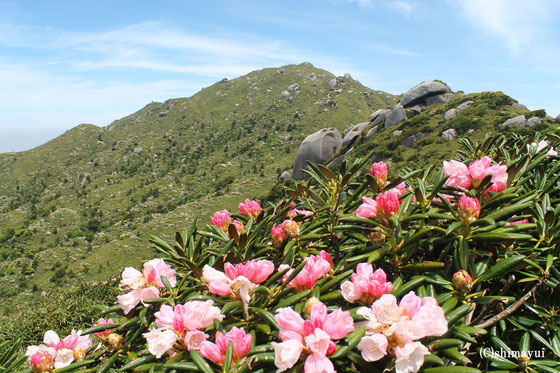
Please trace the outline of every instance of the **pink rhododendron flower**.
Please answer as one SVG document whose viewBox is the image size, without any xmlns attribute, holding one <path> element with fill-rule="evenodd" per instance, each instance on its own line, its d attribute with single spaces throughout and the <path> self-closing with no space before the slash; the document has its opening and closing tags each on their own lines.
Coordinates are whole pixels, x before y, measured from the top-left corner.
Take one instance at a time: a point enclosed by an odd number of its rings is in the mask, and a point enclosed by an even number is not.
<svg viewBox="0 0 560 373">
<path fill-rule="evenodd" d="M 174 307 L 167 305 L 162 305 L 159 311 L 155 313 L 157 328 L 144 335 L 149 345 L 152 344 L 150 351 L 153 355 L 161 354 L 171 351 L 176 341 L 181 340 L 189 351 L 199 349 L 208 336 L 199 329 L 206 328 L 213 324 L 214 320 L 222 321 L 225 316 L 220 313 L 220 309 L 214 306 L 212 300 L 206 301 L 190 301 L 182 305 L 178 305 Z M 169 333 L 163 334 L 166 330 L 174 333 L 176 338 L 171 345 L 172 338 Z M 153 332 L 158 329 L 160 332 Z"/>
<path fill-rule="evenodd" d="M 417 372 L 423 364 L 424 357 L 428 350 L 420 343 L 414 341 L 429 336 L 441 336 L 447 332 L 448 327 L 444 312 L 433 297 L 417 297 L 414 292 L 409 292 L 398 305 L 395 295 L 385 294 L 372 304 L 371 308 L 361 308 L 356 312 L 368 320 L 365 324 L 367 329 L 366 334 L 357 346 L 366 361 L 377 361 L 388 353 L 394 353 L 396 358 L 396 372 Z"/>
<path fill-rule="evenodd" d="M 126 315 L 139 303 L 144 299 L 159 297 L 161 291 L 165 286 L 161 279 L 163 275 L 173 288 L 176 284 L 175 271 L 161 259 L 154 259 L 147 262 L 143 265 L 143 271 L 141 272 L 132 267 L 128 267 L 123 271 L 120 285 L 132 291 L 117 297 L 117 301 L 123 310 Z"/>
<path fill-rule="evenodd" d="M 377 209 L 377 219 L 384 224 L 388 224 L 389 218 L 396 214 L 400 206 L 400 202 L 396 193 L 391 190 L 380 194 L 376 197 Z"/>
<path fill-rule="evenodd" d="M 206 341 L 202 342 L 200 350 L 201 355 L 207 359 L 219 365 L 223 365 L 229 342 L 232 341 L 233 350 L 232 363 L 236 362 L 247 355 L 251 347 L 252 339 L 252 335 L 245 332 L 243 328 L 238 328 L 234 326 L 231 330 L 224 335 L 220 331 L 216 332 L 215 343 Z"/>
<path fill-rule="evenodd" d="M 471 184 L 469 173 L 467 166 L 460 162 L 453 160 L 449 161 L 443 161 L 444 171 L 444 175 L 449 177 L 444 184 L 458 189 L 468 189 Z"/>
<path fill-rule="evenodd" d="M 303 268 L 292 280 L 288 285 L 295 287 L 296 292 L 302 291 L 313 288 L 316 281 L 328 273 L 331 269 L 333 264 L 332 259 L 326 251 L 322 250 L 318 255 L 310 255 L 305 259 L 306 263 Z M 286 281 L 287 279 L 293 271 L 293 269 L 291 269 L 283 275 L 282 281 Z M 279 266 L 279 272 L 290 267 L 285 264 Z"/>
<path fill-rule="evenodd" d="M 468 225 L 472 223 L 478 219 L 480 210 L 480 204 L 478 199 L 471 197 L 463 196 L 459 199 L 458 206 L 458 213 L 459 217 L 464 223 L 464 224 Z"/>
<path fill-rule="evenodd" d="M 484 157 L 471 163 L 468 167 L 469 176 L 471 177 L 471 182 L 473 187 L 476 188 L 480 185 L 481 181 L 488 175 L 491 174 L 490 168 L 492 160 L 489 157 L 485 156 Z"/>
<path fill-rule="evenodd" d="M 103 339 L 111 333 L 115 329 L 106 329 L 103 331 L 94 333 L 98 338 Z M 112 319 L 110 318 L 107 320 L 100 318 L 94 326 L 109 325 L 113 325 L 114 323 Z"/>
<path fill-rule="evenodd" d="M 387 281 L 386 274 L 382 269 L 378 269 L 374 272 L 371 264 L 365 263 L 361 263 L 357 265 L 356 273 L 352 273 L 351 281 L 345 281 L 341 286 L 341 291 L 344 298 L 349 302 L 359 301 L 367 305 L 371 305 L 373 302 L 384 294 L 390 293 L 392 287 L 392 283 Z"/>
<path fill-rule="evenodd" d="M 547 142 L 548 141 L 542 140 L 537 144 L 536 142 L 532 142 L 531 145 L 527 144 L 527 147 L 528 151 L 534 149 L 535 153 L 539 152 L 543 149 L 549 146 Z M 547 152 L 547 156 L 558 156 L 558 154 L 554 149 L 552 146 Z"/>
<path fill-rule="evenodd" d="M 337 345 L 334 341 L 343 338 L 354 329 L 353 320 L 349 312 L 338 309 L 328 314 L 326 306 L 318 301 L 311 309 L 309 319 L 305 320 L 291 308 L 282 308 L 277 311 L 276 319 L 281 329 L 279 335 L 283 343 L 272 343 L 275 351 L 275 364 L 279 372 L 289 369 L 296 363 L 302 352 L 308 353 L 304 369 L 306 373 L 313 372 L 335 372 L 332 363 L 327 357 L 335 351 Z"/>
<path fill-rule="evenodd" d="M 239 233 L 243 233 L 245 232 L 245 228 L 244 224 L 240 221 L 238 220 L 234 220 L 233 223 L 235 227 L 237 232 Z"/>
<path fill-rule="evenodd" d="M 49 352 L 45 351 L 38 351 L 29 357 L 29 363 L 33 373 L 51 372 L 54 367 L 54 363 L 53 358 Z"/>
<path fill-rule="evenodd" d="M 419 371 L 423 364 L 424 356 L 431 354 L 428 349 L 423 345 L 419 342 L 410 342 L 402 346 L 397 346 L 395 349 L 395 354 L 396 358 L 395 365 L 395 373 L 404 373 L 415 372 Z"/>
<path fill-rule="evenodd" d="M 29 346 L 26 352 L 26 356 L 32 356 L 39 352 L 48 352 L 54 361 L 54 368 L 59 369 L 69 365 L 74 361 L 81 361 L 85 356 L 85 351 L 90 347 L 92 343 L 89 336 L 81 336 L 81 330 L 79 331 L 72 330 L 71 334 L 61 340 L 55 331 L 50 330 L 45 333 L 43 341 L 44 344 L 37 346 Z"/>
<path fill-rule="evenodd" d="M 241 299 L 245 312 L 247 311 L 251 295 L 251 291 L 258 284 L 266 280 L 274 270 L 274 266 L 272 262 L 267 260 L 251 260 L 244 264 L 241 263 L 234 266 L 230 263 L 225 263 L 224 266 L 225 273 L 217 270 L 207 265 L 203 266 L 203 278 L 209 283 L 209 289 L 212 293 L 224 296 L 229 295 L 236 299 Z"/>
<path fill-rule="evenodd" d="M 289 210 L 286 215 L 290 219 L 292 219 L 298 215 L 301 215 L 308 216 L 313 214 L 313 212 L 308 210 L 296 209 L 291 209 L 293 210 Z"/>
<path fill-rule="evenodd" d="M 363 198 L 363 202 L 358 208 L 354 214 L 360 217 L 367 219 L 369 219 L 376 216 L 377 214 L 377 202 L 374 200 L 370 198 L 366 197 L 361 197 Z"/>
<path fill-rule="evenodd" d="M 387 164 L 383 162 L 377 162 L 372 164 L 372 166 L 370 170 L 370 174 L 374 177 L 380 190 L 382 190 L 385 185 L 387 181 Z"/>
<path fill-rule="evenodd" d="M 257 218 L 261 211 L 262 210 L 260 204 L 256 201 L 248 199 L 246 199 L 244 203 L 240 203 L 238 207 L 239 210 L 241 214 L 247 217 L 252 217 Z"/>
<path fill-rule="evenodd" d="M 153 329 L 146 333 L 142 333 L 147 342 L 149 352 L 157 358 L 159 358 L 166 353 L 170 353 L 178 338 L 177 334 L 171 330 Z"/>
<path fill-rule="evenodd" d="M 285 238 L 286 235 L 282 226 L 275 226 L 271 229 L 271 233 L 273 244 L 273 246 L 278 247 L 279 247 Z"/>
<path fill-rule="evenodd" d="M 228 231 L 228 227 L 232 220 L 230 216 L 228 211 L 225 209 L 216 212 L 211 219 L 211 223 L 216 226 L 220 228 L 226 232 Z"/>
<path fill-rule="evenodd" d="M 521 220 L 520 220 L 509 222 L 506 223 L 505 226 L 509 226 L 514 225 L 530 223 L 528 219 L 523 219 Z M 516 218 L 517 216 L 518 215 L 513 215 L 512 218 Z"/>
</svg>

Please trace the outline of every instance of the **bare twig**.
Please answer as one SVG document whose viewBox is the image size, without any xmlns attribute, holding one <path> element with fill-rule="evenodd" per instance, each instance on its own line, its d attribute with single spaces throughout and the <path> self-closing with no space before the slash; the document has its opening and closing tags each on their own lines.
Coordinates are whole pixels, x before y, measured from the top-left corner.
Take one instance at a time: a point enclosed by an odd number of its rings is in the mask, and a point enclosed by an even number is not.
<svg viewBox="0 0 560 373">
<path fill-rule="evenodd" d="M 481 321 L 487 313 L 495 307 L 500 301 L 499 299 L 493 299 L 484 307 L 479 315 L 472 321 L 467 323 L 467 325 L 474 324 Z M 515 276 L 511 275 L 508 279 L 507 283 L 503 287 L 498 294 L 498 296 L 504 295 L 515 281 Z"/>
<path fill-rule="evenodd" d="M 538 287 L 540 287 L 545 280 L 546 276 L 540 279 L 539 279 L 538 283 L 533 286 L 533 288 L 520 299 L 509 307 L 497 315 L 486 321 L 480 324 L 476 325 L 477 328 L 486 328 L 513 314 L 516 310 L 524 304 L 527 300 L 533 296 L 536 291 Z"/>
</svg>

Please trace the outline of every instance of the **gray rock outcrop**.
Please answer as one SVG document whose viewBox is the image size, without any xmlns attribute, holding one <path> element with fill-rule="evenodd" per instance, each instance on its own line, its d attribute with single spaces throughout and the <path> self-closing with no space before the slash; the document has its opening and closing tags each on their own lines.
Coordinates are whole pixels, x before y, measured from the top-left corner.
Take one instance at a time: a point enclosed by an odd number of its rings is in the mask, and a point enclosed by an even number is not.
<svg viewBox="0 0 560 373">
<path fill-rule="evenodd" d="M 404 107 L 408 107 L 413 106 L 418 104 L 422 105 L 426 105 L 426 99 L 430 97 L 447 93 L 452 91 L 447 85 L 440 82 L 432 81 L 425 81 L 415 86 L 403 94 L 399 103 Z"/>
<path fill-rule="evenodd" d="M 526 119 L 524 115 L 520 115 L 509 119 L 502 123 L 503 128 L 504 127 L 513 126 L 523 127 L 521 126 L 526 126 Z"/>
<path fill-rule="evenodd" d="M 281 93 L 281 98 L 287 100 L 291 97 L 290 92 L 286 90 Z"/>
<path fill-rule="evenodd" d="M 511 108 L 516 109 L 528 110 L 527 106 L 523 105 L 524 104 L 515 103 L 511 105 Z"/>
<path fill-rule="evenodd" d="M 444 139 L 448 140 L 452 140 L 456 138 L 457 137 L 457 133 L 455 129 L 451 128 L 447 130 L 442 132 L 441 137 Z"/>
<path fill-rule="evenodd" d="M 337 82 L 336 78 L 331 79 L 328 83 L 328 87 L 331 89 L 333 89 L 337 86 Z"/>
<path fill-rule="evenodd" d="M 345 135 L 342 141 L 342 147 L 345 147 L 353 143 L 358 137 L 365 129 L 366 127 L 370 125 L 370 122 L 366 122 L 355 125 L 351 128 Z"/>
<path fill-rule="evenodd" d="M 541 119 L 535 116 L 536 117 L 532 117 L 527 120 L 526 125 L 527 127 L 531 127 L 535 125 L 540 124 L 542 123 Z"/>
<path fill-rule="evenodd" d="M 366 137 L 366 138 L 370 138 L 374 136 L 373 135 L 377 133 L 379 128 L 377 125 L 373 127 L 367 132 Z"/>
<path fill-rule="evenodd" d="M 383 122 L 390 113 L 392 111 L 389 109 L 379 109 L 370 115 L 370 122 L 373 122 L 373 125 L 377 125 Z"/>
<path fill-rule="evenodd" d="M 558 114 L 554 119 L 554 120 L 556 123 L 560 123 L 560 114 Z"/>
<path fill-rule="evenodd" d="M 302 171 L 307 167 L 307 162 L 309 161 L 313 163 L 321 164 L 325 162 L 342 147 L 342 137 L 337 129 L 325 128 L 310 135 L 305 138 L 299 148 L 292 174 L 292 177 L 297 180 L 303 180 L 309 176 Z"/>
<path fill-rule="evenodd" d="M 285 182 L 287 179 L 291 178 L 291 173 L 289 171 L 285 171 L 281 173 L 280 178 L 281 182 Z"/>
<path fill-rule="evenodd" d="M 415 135 L 407 137 L 407 138 L 402 141 L 401 140 L 401 145 L 411 148 L 414 147 L 415 143 L 429 135 L 426 133 L 424 133 L 422 132 Z"/>
<path fill-rule="evenodd" d="M 466 109 L 474 102 L 471 100 L 469 100 L 462 103 L 455 108 L 459 111 L 461 111 Z"/>
<path fill-rule="evenodd" d="M 292 84 L 287 88 L 288 93 L 289 92 L 293 92 L 299 90 L 299 85 L 296 83 Z"/>
<path fill-rule="evenodd" d="M 407 120 L 407 118 L 406 113 L 404 108 L 401 104 L 397 104 L 393 109 L 387 116 L 384 126 L 386 128 L 397 125 L 398 124 L 406 120 Z"/>
<path fill-rule="evenodd" d="M 445 122 L 447 122 L 456 117 L 457 113 L 457 110 L 454 108 L 449 110 L 444 113 L 444 118 Z"/>
<path fill-rule="evenodd" d="M 441 103 L 445 103 L 449 102 L 454 95 L 453 93 L 449 92 L 450 93 L 446 93 L 438 95 L 427 97 L 425 100 L 425 104 L 428 106 L 432 106 L 430 105 Z"/>
</svg>

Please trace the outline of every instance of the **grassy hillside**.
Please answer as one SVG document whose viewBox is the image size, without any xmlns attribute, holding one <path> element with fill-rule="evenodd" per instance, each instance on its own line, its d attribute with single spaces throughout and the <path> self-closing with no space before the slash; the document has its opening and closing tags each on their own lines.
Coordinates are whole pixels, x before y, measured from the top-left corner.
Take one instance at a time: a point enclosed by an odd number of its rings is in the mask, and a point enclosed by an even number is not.
<svg viewBox="0 0 560 373">
<path fill-rule="evenodd" d="M 9 298 L 22 306 L 61 287 L 104 280 L 120 272 L 125 265 L 135 265 L 153 255 L 147 247 L 148 235 L 156 233 L 166 238 L 199 216 L 206 220 L 218 205 L 232 209 L 244 198 L 267 194 L 281 172 L 291 168 L 300 143 L 307 135 L 324 127 L 336 127 L 342 132 L 347 125 L 363 122 L 378 108 L 392 106 L 396 100 L 392 95 L 367 88 L 351 78 L 338 78 L 334 89 L 327 84 L 336 76 L 305 63 L 304 64 L 259 70 L 231 81 L 223 80 L 188 98 L 172 99 L 162 103 L 151 103 L 142 109 L 103 128 L 88 124 L 80 125 L 44 145 L 25 152 L 0 154 L 0 298 L 5 306 Z M 287 100 L 281 95 L 291 86 Z"/>
</svg>

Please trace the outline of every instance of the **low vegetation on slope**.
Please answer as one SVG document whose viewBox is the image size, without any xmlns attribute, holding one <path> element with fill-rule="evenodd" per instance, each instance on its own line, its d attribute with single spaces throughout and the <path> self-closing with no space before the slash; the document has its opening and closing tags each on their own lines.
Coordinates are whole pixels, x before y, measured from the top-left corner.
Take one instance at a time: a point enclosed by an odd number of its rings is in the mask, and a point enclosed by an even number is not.
<svg viewBox="0 0 560 373">
<path fill-rule="evenodd" d="M 299 144 L 306 135 L 325 126 L 339 127 L 365 120 L 371 112 L 394 102 L 394 96 L 366 88 L 349 76 L 337 78 L 330 73 L 306 64 L 264 69 L 233 80 L 223 80 L 190 97 L 149 104 L 143 109 L 104 128 L 84 124 L 37 148 L 25 152 L 0 154 L 0 298 L 3 302 L 17 295 L 17 305 L 68 284 L 102 281 L 115 275 L 123 265 L 135 265 L 154 254 L 145 245 L 151 232 L 158 231 L 166 238 L 184 224 L 190 224 L 197 215 L 207 215 L 215 202 L 230 208 L 241 193 L 258 198 L 268 191 L 280 172 L 291 168 Z"/>
<path fill-rule="evenodd" d="M 396 373 L 478 372 L 495 370 L 523 372 L 560 372 L 560 322 L 558 312 L 560 296 L 560 186 L 560 158 L 556 150 L 560 145 L 560 133 L 535 133 L 528 137 L 515 134 L 492 136 L 481 142 L 461 141 L 463 148 L 452 161 L 413 170 L 400 178 L 387 178 L 392 166 L 382 162 L 371 163 L 368 158 L 342 163 L 337 173 L 323 166 L 313 166 L 309 180 L 296 183 L 282 200 L 262 209 L 257 202 L 239 198 L 239 213 L 228 212 L 218 204 L 206 230 L 194 223 L 169 242 L 152 236 L 151 245 L 161 257 L 144 263 L 142 272 L 128 267 L 122 274 L 123 294 L 116 298 L 117 306 L 105 308 L 95 325 L 60 342 L 54 331 L 45 332 L 44 345 L 28 348 L 29 361 L 9 352 L 0 362 L 9 372 L 29 366 L 35 371 L 134 371 L 269 372 L 273 371 L 324 372 L 374 372 L 394 369 Z"/>
</svg>

